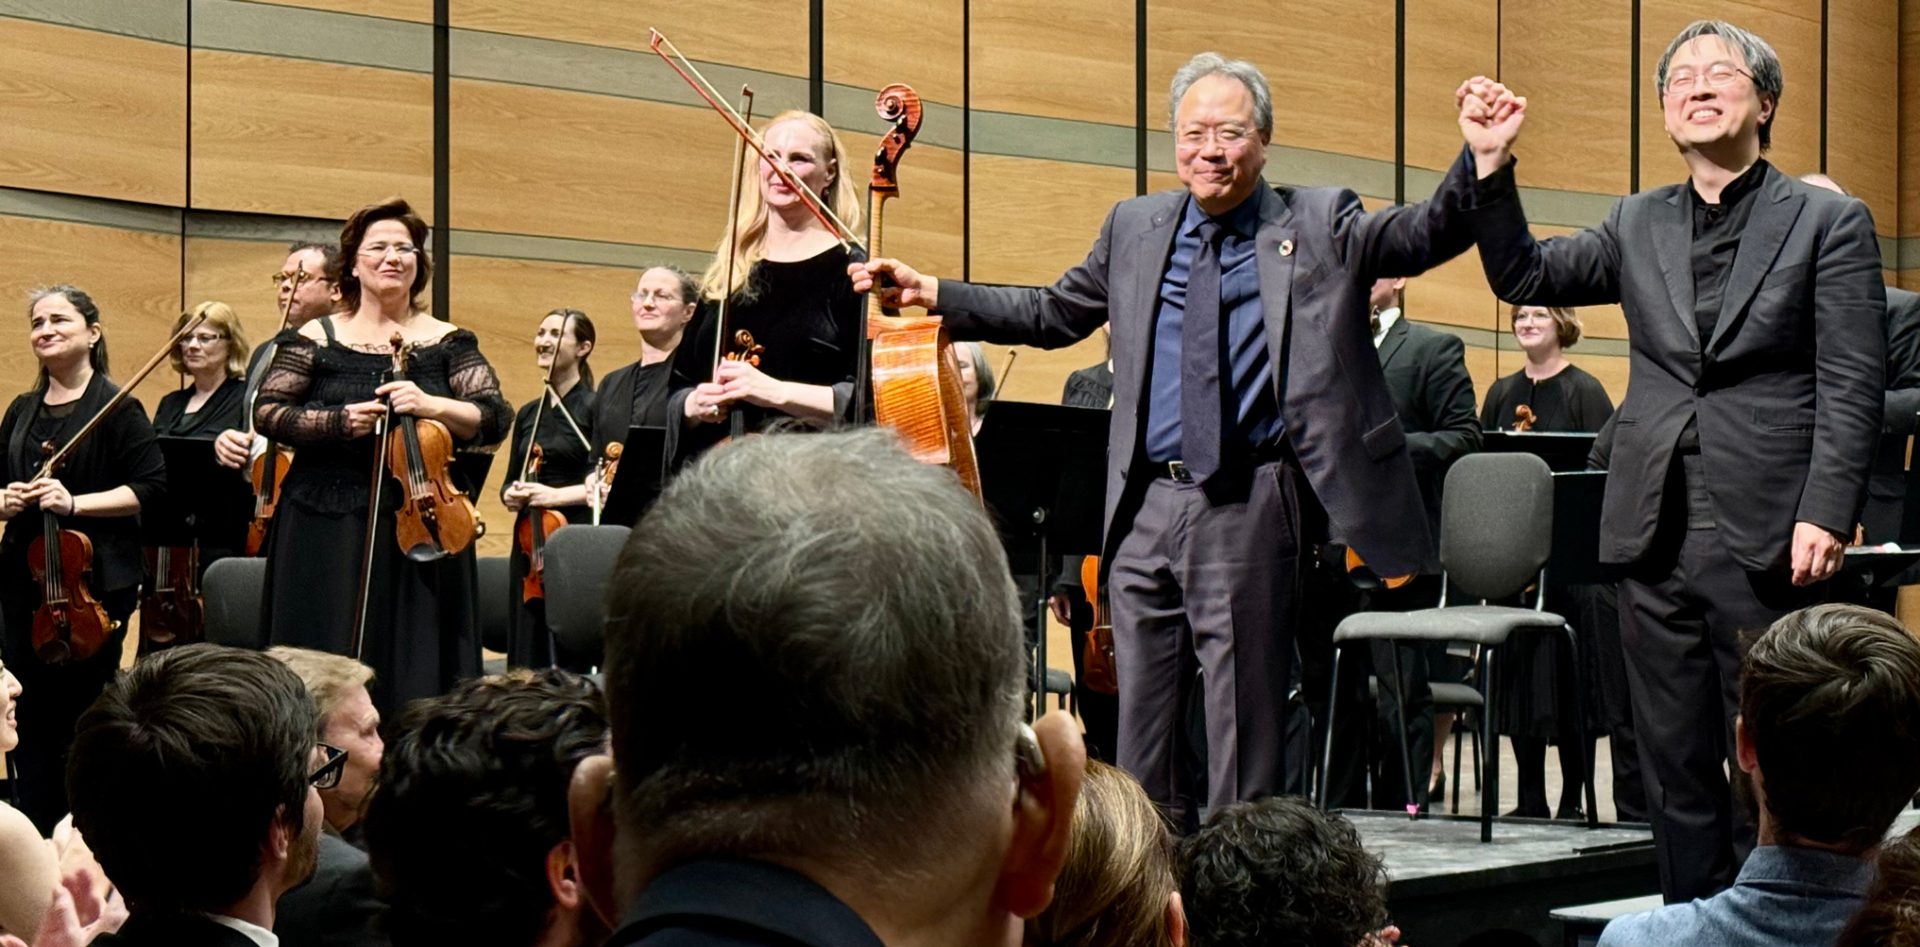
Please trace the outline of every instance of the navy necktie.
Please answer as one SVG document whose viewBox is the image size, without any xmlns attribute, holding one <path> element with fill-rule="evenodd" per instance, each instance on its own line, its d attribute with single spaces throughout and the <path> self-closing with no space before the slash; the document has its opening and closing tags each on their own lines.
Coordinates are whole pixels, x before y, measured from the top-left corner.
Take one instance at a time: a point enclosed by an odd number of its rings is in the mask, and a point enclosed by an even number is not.
<svg viewBox="0 0 1920 947">
<path fill-rule="evenodd" d="M 1219 224 L 1211 219 L 1199 223 L 1200 243 L 1189 270 L 1182 327 L 1181 390 L 1181 449 L 1183 462 L 1196 481 L 1204 481 L 1220 468 L 1223 444 L 1222 425 L 1225 388 L 1222 382 L 1222 368 L 1219 246 L 1223 232 Z"/>
</svg>

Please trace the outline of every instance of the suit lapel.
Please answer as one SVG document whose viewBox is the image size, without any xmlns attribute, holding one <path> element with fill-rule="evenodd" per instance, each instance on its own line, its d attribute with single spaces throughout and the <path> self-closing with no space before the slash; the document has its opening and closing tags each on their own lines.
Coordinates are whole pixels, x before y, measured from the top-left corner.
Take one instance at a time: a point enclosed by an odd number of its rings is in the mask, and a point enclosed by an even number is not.
<svg viewBox="0 0 1920 947">
<path fill-rule="evenodd" d="M 1704 349 L 1710 352 L 1734 326 L 1778 256 L 1788 232 L 1796 220 L 1804 201 L 1788 184 L 1786 176 L 1776 168 L 1767 167 L 1765 183 L 1752 198 L 1755 202 L 1740 240 L 1712 335 Z"/>
<path fill-rule="evenodd" d="M 1179 223 L 1185 211 L 1186 200 L 1182 199 L 1155 214 L 1150 220 L 1147 228 L 1135 236 L 1136 249 L 1132 259 L 1136 264 L 1134 272 L 1137 296 L 1144 305 L 1148 316 L 1137 329 L 1141 334 L 1136 351 L 1142 359 L 1142 370 L 1146 367 L 1145 357 L 1153 350 L 1156 316 L 1159 306 L 1160 284 L 1165 275 Z"/>
<path fill-rule="evenodd" d="M 1388 328 L 1385 336 L 1378 350 L 1380 365 L 1384 368 L 1389 365 L 1406 340 L 1409 334 L 1406 324 L 1406 315 L 1403 310 Z"/>
<path fill-rule="evenodd" d="M 1291 226 L 1291 210 L 1281 192 L 1262 186 L 1254 195 L 1259 201 L 1259 227 L 1256 239 L 1256 261 L 1259 277 L 1261 307 L 1273 377 L 1277 383 L 1285 378 L 1285 344 L 1290 321 L 1292 286 L 1295 274 L 1294 262 L 1300 249 L 1296 232 Z"/>
<path fill-rule="evenodd" d="M 1652 221 L 1653 243 L 1676 318 L 1697 349 L 1701 342 L 1693 312 L 1695 305 L 1695 291 L 1691 266 L 1691 225 L 1688 193 L 1691 185 L 1682 185 L 1655 207 Z"/>
</svg>

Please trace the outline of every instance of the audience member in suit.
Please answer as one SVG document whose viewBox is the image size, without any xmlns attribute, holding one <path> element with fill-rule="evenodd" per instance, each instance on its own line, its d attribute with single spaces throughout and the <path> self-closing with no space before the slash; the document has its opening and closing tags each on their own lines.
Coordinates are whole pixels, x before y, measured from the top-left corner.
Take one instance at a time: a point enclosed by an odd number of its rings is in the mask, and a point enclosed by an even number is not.
<svg viewBox="0 0 1920 947">
<path fill-rule="evenodd" d="M 1874 860 L 1875 879 L 1862 908 L 1835 942 L 1835 947 L 1909 947 L 1920 942 L 1920 827 L 1884 843 Z"/>
<path fill-rule="evenodd" d="M 945 469 L 913 462 L 890 432 L 865 429 L 814 434 L 769 434 L 706 453 L 662 494 L 615 565 L 608 604 L 606 686 L 611 715 L 611 755 L 581 762 L 572 784 L 572 826 L 581 879 L 601 916 L 618 927 L 608 945 L 778 945 L 1012 947 L 1021 942 L 1021 923 L 1046 908 L 1065 854 L 1085 760 L 1076 722 L 1061 710 L 1024 725 L 1026 662 L 1012 583 L 996 531 L 980 504 Z M 726 699 L 714 700 L 714 670 L 726 668 Z M 829 484 L 833 490 L 796 490 L 794 484 Z"/>
<path fill-rule="evenodd" d="M 1108 763 L 1115 763 L 1119 708 L 1119 696 L 1091 690 L 1085 686 L 1084 650 L 1086 637 L 1094 625 L 1094 610 L 1086 595 L 1082 580 L 1083 557 L 1067 557 L 1062 563 L 1059 577 L 1055 584 L 1051 604 L 1054 617 L 1069 629 L 1075 680 L 1075 699 L 1085 731 L 1084 736 L 1088 755 Z M 1109 360 L 1070 373 L 1064 387 L 1061 402 L 1064 406 L 1109 410 L 1113 403 L 1113 365 Z M 1102 339 L 1106 338 L 1111 329 L 1102 326 Z"/>
<path fill-rule="evenodd" d="M 1887 285 L 1885 332 L 1887 348 L 1886 357 L 1883 432 L 1870 474 L 1866 505 L 1861 518 L 1866 543 L 1900 542 L 1906 495 L 1907 445 L 1920 426 L 1920 294 Z M 1848 196 L 1853 196 L 1826 174 L 1802 174 L 1801 181 Z M 1883 605 L 1891 612 L 1891 591 Z"/>
<path fill-rule="evenodd" d="M 1627 567 L 1620 584 L 1620 612 L 1664 895 L 1671 903 L 1706 896 L 1730 884 L 1753 841 L 1753 826 L 1728 783 L 1742 634 L 1825 596 L 1858 520 L 1884 405 L 1885 303 L 1875 226 L 1864 204 L 1786 177 L 1762 158 L 1783 87 L 1779 58 L 1763 39 L 1728 23 L 1702 20 L 1683 28 L 1660 58 L 1655 71 L 1667 130 L 1689 172 L 1690 180 L 1625 197 L 1598 227 L 1540 242 L 1529 232 L 1506 149 L 1481 154 L 1472 214 L 1484 270 L 1497 297 L 1526 305 L 1623 305 L 1631 341 L 1629 386 L 1622 405 L 1600 523 L 1600 561 Z M 1460 97 L 1479 122 L 1520 120 L 1525 104 L 1497 82 L 1478 77 L 1461 86 Z"/>
<path fill-rule="evenodd" d="M 1027 922 L 1026 947 L 1185 947 L 1185 919 L 1174 875 L 1175 844 L 1160 814 L 1134 778 L 1112 766 L 1089 758 L 1072 824 L 1067 853 L 1048 909 Z"/>
<path fill-rule="evenodd" d="M 605 702 L 593 680 L 564 670 L 518 670 L 459 683 L 449 695 L 416 701 L 406 713 L 400 733 L 386 758 L 366 818 L 367 841 L 383 894 L 392 906 L 383 925 L 397 947 L 457 943 L 525 947 L 598 947 L 608 932 L 587 904 L 578 879 L 578 859 L 570 836 L 567 790 L 579 761 L 604 752 L 608 729 Z"/>
<path fill-rule="evenodd" d="M 1678 944 L 1740 944 L 1752 947 L 1832 945 L 1863 904 L 1876 875 L 1872 855 L 1920 785 L 1920 639 L 1887 614 L 1855 605 L 1813 606 L 1784 616 L 1753 644 L 1745 662 L 1736 732 L 1738 766 L 1749 775 L 1759 815 L 1758 843 L 1732 887 L 1714 896 L 1616 919 L 1602 933 L 1601 947 L 1661 947 Z"/>
<path fill-rule="evenodd" d="M 1386 871 L 1380 859 L 1364 850 L 1355 827 L 1339 814 L 1317 808 L 1300 797 L 1278 796 L 1234 805 L 1213 813 L 1200 831 L 1182 842 L 1179 851 L 1179 887 L 1188 923 L 1188 943 L 1194 947 L 1267 947 L 1280 944 L 1308 947 L 1374 947 L 1397 941 L 1399 930 L 1387 926 Z"/>
<path fill-rule="evenodd" d="M 384 747 L 380 731 L 381 718 L 371 699 L 368 687 L 375 675 L 372 668 L 352 658 L 304 648 L 277 645 L 266 652 L 287 665 L 302 679 L 316 708 L 318 721 L 316 736 L 320 742 L 349 751 L 337 786 L 320 791 L 328 830 L 359 847 L 358 826 L 381 765 Z"/>
<path fill-rule="evenodd" d="M 100 947 L 255 947 L 274 944 L 275 905 L 280 896 L 312 874 L 324 817 L 317 786 L 337 778 L 344 753 L 315 742 L 316 711 L 299 678 L 283 664 L 258 652 L 197 643 L 152 654 L 119 675 L 79 720 L 68 772 L 76 824 L 132 913 L 122 928 L 93 942 Z"/>
<path fill-rule="evenodd" d="M 1574 713 L 1589 713 L 1588 734 L 1593 734 L 1600 721 L 1587 694 L 1573 694 L 1571 657 L 1590 669 L 1595 661 L 1590 627 L 1579 620 L 1588 591 L 1557 580 L 1549 569 L 1546 607 L 1571 619 L 1581 651 L 1570 656 L 1561 638 L 1528 634 L 1515 639 L 1502 657 L 1504 683 L 1498 696 L 1502 731 L 1510 737 L 1516 757 L 1517 805 L 1512 816 L 1580 820 L 1581 774 L 1591 770 L 1592 746 L 1580 747 Z M 1480 418 L 1486 430 L 1523 430 L 1541 433 L 1597 433 L 1613 414 L 1613 405 L 1601 381 L 1569 361 L 1564 352 L 1579 342 L 1583 327 L 1574 309 L 1514 305 L 1509 308 L 1510 327 L 1526 361 L 1521 369 L 1496 381 L 1489 391 Z M 1546 750 L 1549 738 L 1558 744 L 1562 783 L 1558 805 L 1550 811 L 1546 791 Z M 1582 678 L 1590 683 L 1596 679 L 1590 671 Z"/>
<path fill-rule="evenodd" d="M 337 786 L 320 790 L 325 822 L 312 878 L 280 897 L 275 927 L 283 947 L 350 947 L 388 943 L 376 923 L 382 907 L 374 895 L 373 876 L 366 853 L 358 847 L 362 816 L 385 750 L 379 731 L 380 719 L 366 688 L 373 670 L 353 658 L 307 649 L 276 645 L 266 653 L 289 667 L 301 678 L 316 709 L 318 741 L 347 751 Z"/>
</svg>

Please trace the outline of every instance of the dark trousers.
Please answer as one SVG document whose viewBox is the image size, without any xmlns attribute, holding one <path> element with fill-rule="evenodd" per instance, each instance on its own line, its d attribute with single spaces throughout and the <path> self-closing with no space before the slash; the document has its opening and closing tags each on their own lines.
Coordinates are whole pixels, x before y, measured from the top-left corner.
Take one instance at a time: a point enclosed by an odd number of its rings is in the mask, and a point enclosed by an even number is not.
<svg viewBox="0 0 1920 947">
<path fill-rule="evenodd" d="M 1742 772 L 1734 759 L 1733 724 L 1737 711 L 1741 661 L 1751 640 L 1785 613 L 1817 601 L 1825 589 L 1795 589 L 1785 573 L 1752 573 L 1733 560 L 1705 505 L 1694 454 L 1687 458 L 1691 484 L 1677 466 L 1667 486 L 1668 505 L 1651 554 L 1633 566 L 1620 584 L 1619 599 L 1622 643 L 1664 897 L 1669 904 L 1708 897 L 1729 886 L 1755 841 L 1755 825 Z M 1727 773 L 1741 789 L 1738 799 Z"/>
<path fill-rule="evenodd" d="M 1133 522 L 1116 549 L 1109 582 L 1120 690 L 1117 758 L 1180 828 L 1197 824 L 1196 794 L 1180 763 L 1184 729 L 1180 724 L 1196 668 L 1203 670 L 1209 807 L 1217 809 L 1233 802 L 1274 794 L 1283 788 L 1284 708 L 1293 649 L 1292 633 L 1298 601 L 1300 530 L 1297 473 L 1285 461 L 1274 461 L 1237 474 L 1218 474 L 1206 489 L 1161 478 L 1148 484 Z"/>
</svg>

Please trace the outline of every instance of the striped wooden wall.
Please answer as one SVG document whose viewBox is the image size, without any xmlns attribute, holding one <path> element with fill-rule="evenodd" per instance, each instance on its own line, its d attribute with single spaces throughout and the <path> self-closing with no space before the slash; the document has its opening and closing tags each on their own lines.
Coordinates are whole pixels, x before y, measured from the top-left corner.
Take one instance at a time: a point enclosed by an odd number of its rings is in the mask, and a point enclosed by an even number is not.
<svg viewBox="0 0 1920 947">
<path fill-rule="evenodd" d="M 1277 0 L 1242 5 L 1230 24 L 1199 0 L 924 0 L 910 9 L 873 0 L 720 0 L 703 4 L 506 0 L 0 0 L 0 253 L 0 300 L 16 300 L 32 285 L 70 280 L 96 293 L 121 367 L 150 352 L 180 308 L 207 297 L 234 303 L 257 338 L 272 329 L 270 274 L 289 239 L 330 237 L 351 208 L 398 193 L 448 230 L 445 315 L 477 332 L 516 404 L 536 390 L 529 338 L 541 313 L 560 304 L 587 310 L 600 328 L 602 373 L 638 353 L 624 298 L 639 267 L 659 260 L 701 266 L 722 225 L 732 138 L 646 47 L 647 27 L 659 26 L 726 92 L 752 85 L 759 113 L 814 107 L 843 131 L 856 181 L 882 128 L 871 107 L 874 89 L 893 80 L 914 84 L 927 103 L 924 131 L 901 167 L 902 198 L 890 205 L 887 251 L 937 273 L 993 282 L 1046 282 L 1080 259 L 1113 202 L 1176 182 L 1164 91 L 1175 68 L 1206 47 L 1259 63 L 1275 85 L 1275 140 L 1267 176 L 1276 183 L 1349 185 L 1375 207 L 1426 196 L 1460 148 L 1451 91 L 1468 74 L 1496 74 L 1532 99 L 1518 177 L 1542 235 L 1595 224 L 1617 196 L 1685 174 L 1662 131 L 1650 74 L 1667 39 L 1690 18 L 1717 14 L 1756 29 L 1779 49 L 1788 79 L 1771 158 L 1790 173 L 1826 169 L 1874 209 L 1890 279 L 1920 289 L 1920 146 L 1920 60 L 1920 0 Z M 1408 314 L 1461 335 L 1479 388 L 1520 366 L 1504 318 L 1470 254 L 1410 283 Z M 1064 351 L 1022 353 L 1005 397 L 1052 401 L 1068 372 L 1103 357 L 1096 339 Z M 1573 353 L 1618 395 L 1625 389 L 1625 325 L 1617 307 L 1584 312 L 1589 337 Z M 23 345 L 0 346 L 0 371 L 23 387 L 32 363 Z M 436 90 L 435 34 L 445 39 L 444 99 Z M 140 392 L 152 400 L 175 381 L 161 378 Z"/>
</svg>

